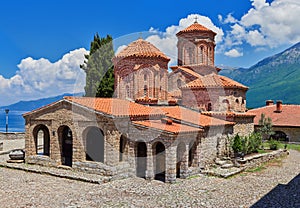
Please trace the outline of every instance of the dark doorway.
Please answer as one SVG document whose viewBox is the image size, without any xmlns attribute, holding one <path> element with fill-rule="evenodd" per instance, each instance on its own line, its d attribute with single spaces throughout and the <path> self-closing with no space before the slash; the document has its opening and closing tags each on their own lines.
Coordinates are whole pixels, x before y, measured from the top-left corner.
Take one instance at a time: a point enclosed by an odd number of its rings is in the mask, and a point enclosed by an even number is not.
<svg viewBox="0 0 300 208">
<path fill-rule="evenodd" d="M 193 142 L 190 142 L 189 147 L 189 154 L 188 161 L 188 165 L 190 168 L 193 164 L 194 158 L 195 157 L 196 145 L 195 141 L 191 141 Z"/>
<path fill-rule="evenodd" d="M 138 142 L 137 145 L 137 154 L 136 161 L 137 165 L 136 166 L 136 175 L 139 177 L 145 178 L 146 169 L 147 165 L 147 147 L 145 142 Z"/>
<path fill-rule="evenodd" d="M 182 168 L 181 168 L 183 164 L 183 163 L 185 160 L 184 155 L 185 157 L 185 148 L 186 148 L 184 143 L 180 143 L 177 147 L 177 155 L 176 170 L 176 177 L 179 178 L 180 178 L 181 174 L 180 173 Z"/>
<path fill-rule="evenodd" d="M 127 141 L 126 137 L 125 137 L 122 135 L 120 139 L 119 150 L 119 160 L 120 162 L 124 160 L 124 157 L 125 149 Z"/>
<path fill-rule="evenodd" d="M 166 167 L 165 162 L 165 147 L 161 142 L 157 142 L 154 146 L 155 156 L 155 178 L 156 180 L 165 181 L 165 171 Z"/>
<path fill-rule="evenodd" d="M 62 132 L 62 158 L 63 156 L 62 164 L 68 166 L 72 167 L 72 163 L 73 147 L 73 143 L 72 132 L 70 128 L 66 126 L 64 126 Z"/>
<path fill-rule="evenodd" d="M 86 140 L 86 160 L 91 161 L 102 162 L 103 164 L 104 160 L 104 135 L 102 130 L 97 127 L 91 127 L 87 129 Z"/>
</svg>

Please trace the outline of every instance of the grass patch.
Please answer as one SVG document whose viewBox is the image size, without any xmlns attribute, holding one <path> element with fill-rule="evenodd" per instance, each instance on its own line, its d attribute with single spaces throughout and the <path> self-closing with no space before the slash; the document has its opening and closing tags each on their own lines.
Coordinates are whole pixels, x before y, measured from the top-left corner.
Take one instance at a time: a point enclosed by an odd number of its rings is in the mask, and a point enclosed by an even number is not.
<svg viewBox="0 0 300 208">
<path fill-rule="evenodd" d="M 267 153 L 267 151 L 262 149 L 258 149 L 257 152 L 260 154 Z"/>
<path fill-rule="evenodd" d="M 193 175 L 191 176 L 190 176 L 186 179 L 192 179 L 199 178 L 199 175 Z"/>
<path fill-rule="evenodd" d="M 257 167 L 246 170 L 246 172 L 252 173 L 259 172 L 265 169 L 266 169 L 266 167 L 262 165 L 262 166 Z"/>
<path fill-rule="evenodd" d="M 281 149 L 285 149 L 285 148 L 289 150 L 295 150 L 300 152 L 300 144 L 292 144 L 280 142 L 278 144 L 278 148 Z M 268 142 L 264 142 L 262 145 L 264 149 L 269 149 L 269 144 Z M 263 151 L 262 149 L 261 151 Z"/>
</svg>

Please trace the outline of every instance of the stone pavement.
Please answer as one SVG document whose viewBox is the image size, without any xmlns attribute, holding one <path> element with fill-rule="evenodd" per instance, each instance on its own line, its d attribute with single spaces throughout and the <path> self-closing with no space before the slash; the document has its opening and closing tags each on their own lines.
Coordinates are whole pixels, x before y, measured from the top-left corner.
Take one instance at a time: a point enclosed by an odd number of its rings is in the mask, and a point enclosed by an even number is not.
<svg viewBox="0 0 300 208">
<path fill-rule="evenodd" d="M 223 208 L 248 207 L 299 207 L 300 198 L 299 195 L 300 186 L 299 182 L 300 164 L 300 153 L 291 150 L 290 155 L 281 160 L 277 160 L 270 163 L 263 168 L 253 172 L 245 172 L 227 179 L 202 175 L 196 176 L 183 180 L 179 180 L 174 184 L 168 184 L 157 181 L 149 181 L 139 178 L 130 178 L 122 180 L 117 180 L 107 183 L 96 184 L 39 174 L 4 168 L 0 168 L 0 200 L 1 207 L 78 207 L 219 207 Z M 268 206 L 261 206 L 265 204 Z"/>
</svg>

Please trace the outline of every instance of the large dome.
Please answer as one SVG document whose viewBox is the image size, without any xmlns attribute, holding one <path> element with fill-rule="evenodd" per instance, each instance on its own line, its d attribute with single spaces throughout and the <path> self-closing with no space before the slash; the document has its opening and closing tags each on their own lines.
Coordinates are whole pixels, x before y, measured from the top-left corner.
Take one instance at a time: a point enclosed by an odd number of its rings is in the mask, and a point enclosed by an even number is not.
<svg viewBox="0 0 300 208">
<path fill-rule="evenodd" d="M 151 43 L 140 38 L 140 39 L 137 40 L 131 43 L 125 48 L 116 55 L 116 58 L 137 57 L 153 57 L 162 58 L 168 61 L 170 60 L 167 56 L 152 44 Z"/>
</svg>

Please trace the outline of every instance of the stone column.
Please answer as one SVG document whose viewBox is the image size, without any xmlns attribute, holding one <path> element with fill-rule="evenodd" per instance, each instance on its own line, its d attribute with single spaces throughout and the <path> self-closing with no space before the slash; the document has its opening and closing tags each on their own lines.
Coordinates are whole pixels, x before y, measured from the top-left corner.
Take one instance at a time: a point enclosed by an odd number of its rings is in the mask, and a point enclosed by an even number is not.
<svg viewBox="0 0 300 208">
<path fill-rule="evenodd" d="M 176 182 L 176 161 L 177 163 L 176 156 L 176 146 L 171 146 L 166 149 L 166 169 L 165 182 L 173 183 Z"/>
<path fill-rule="evenodd" d="M 183 154 L 183 156 L 181 160 L 180 174 L 180 178 L 187 178 L 189 176 L 188 167 L 189 157 L 188 159 L 189 155 L 189 144 L 188 144 L 186 145 L 185 146 L 185 150 Z"/>
<path fill-rule="evenodd" d="M 196 164 L 199 169 L 199 170 L 203 168 L 204 168 L 201 164 L 201 142 L 200 140 L 202 139 L 198 138 L 196 142 L 196 147 L 195 156 L 195 160 Z"/>
<path fill-rule="evenodd" d="M 136 175 L 136 163 L 135 148 L 135 143 L 131 141 L 128 141 L 128 162 L 130 165 L 131 171 L 133 175 Z"/>
<path fill-rule="evenodd" d="M 154 178 L 153 160 L 152 147 L 151 143 L 147 143 L 147 168 L 146 173 L 145 175 L 147 180 L 153 180 Z"/>
</svg>

